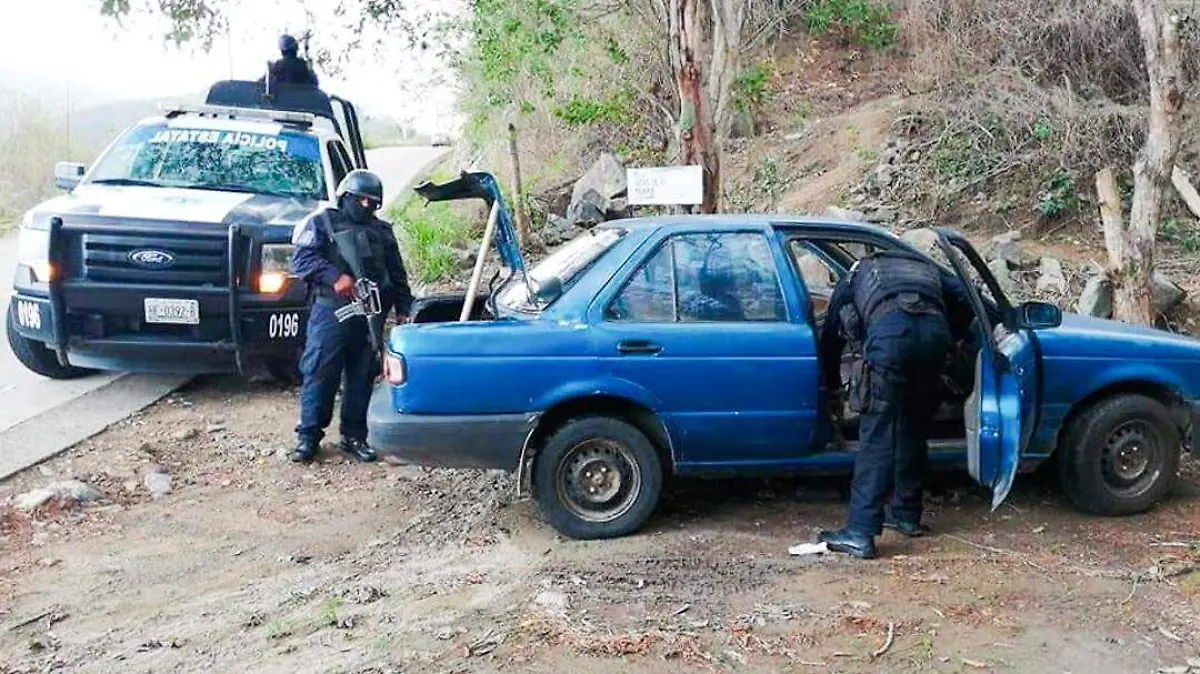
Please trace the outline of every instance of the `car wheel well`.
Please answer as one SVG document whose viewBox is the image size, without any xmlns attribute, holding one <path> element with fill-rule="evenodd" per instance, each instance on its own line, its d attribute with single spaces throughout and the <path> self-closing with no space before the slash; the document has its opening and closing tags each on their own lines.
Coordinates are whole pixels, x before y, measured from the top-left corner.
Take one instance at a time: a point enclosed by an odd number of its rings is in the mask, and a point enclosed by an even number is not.
<svg viewBox="0 0 1200 674">
<path fill-rule="evenodd" d="M 673 467 L 673 461 L 670 437 L 664 425 L 653 410 L 636 402 L 616 396 L 596 395 L 572 399 L 559 403 L 545 412 L 539 420 L 527 443 L 520 472 L 527 487 L 532 484 L 532 473 L 529 469 L 538 453 L 552 435 L 573 419 L 590 416 L 606 416 L 620 419 L 631 424 L 645 435 L 657 451 L 665 474 L 669 474 Z"/>
<path fill-rule="evenodd" d="M 1142 395 L 1161 402 L 1171 413 L 1181 433 L 1187 438 L 1186 432 L 1190 423 L 1190 412 L 1185 398 L 1180 392 L 1164 384 L 1147 381 L 1126 381 L 1109 385 L 1092 393 L 1074 404 L 1060 426 L 1055 437 L 1054 451 L 1057 451 L 1066 431 L 1080 416 L 1103 400 L 1122 395 Z"/>
</svg>

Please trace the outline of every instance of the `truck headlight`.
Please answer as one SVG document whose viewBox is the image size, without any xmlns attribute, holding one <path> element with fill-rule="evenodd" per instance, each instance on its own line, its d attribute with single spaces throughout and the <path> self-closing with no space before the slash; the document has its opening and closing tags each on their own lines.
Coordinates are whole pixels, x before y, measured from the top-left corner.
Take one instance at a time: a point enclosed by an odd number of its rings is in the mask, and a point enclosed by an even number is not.
<svg viewBox="0 0 1200 674">
<path fill-rule="evenodd" d="M 25 216 L 18 235 L 18 265 L 25 266 L 29 268 L 35 282 L 47 283 L 53 280 L 54 270 L 49 259 L 50 232 L 46 229 L 35 229 L 32 225 L 32 212 L 28 212 Z"/>
<path fill-rule="evenodd" d="M 272 294 L 281 292 L 285 289 L 291 270 L 291 264 L 295 246 L 288 244 L 266 244 L 262 247 L 261 258 L 261 270 L 258 282 L 258 289 L 260 293 Z"/>
</svg>

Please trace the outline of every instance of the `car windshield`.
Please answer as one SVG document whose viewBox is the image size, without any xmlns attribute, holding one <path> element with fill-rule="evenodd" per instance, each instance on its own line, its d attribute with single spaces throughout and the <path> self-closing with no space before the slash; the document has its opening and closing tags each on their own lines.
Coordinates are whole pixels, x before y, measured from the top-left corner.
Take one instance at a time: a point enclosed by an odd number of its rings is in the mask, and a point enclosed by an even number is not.
<svg viewBox="0 0 1200 674">
<path fill-rule="evenodd" d="M 324 199 L 326 190 L 318 140 L 301 133 L 285 131 L 273 133 L 197 128 L 153 124 L 135 127 L 102 157 L 89 179 L 89 183 L 204 189 L 320 199 Z"/>
<path fill-rule="evenodd" d="M 558 279 L 564 288 L 577 278 L 581 272 L 590 266 L 626 234 L 625 230 L 612 227 L 604 227 L 591 230 L 562 246 L 527 273 L 535 288 L 542 286 L 550 279 Z M 513 310 L 525 313 L 535 313 L 543 308 L 530 296 L 529 285 L 522 276 L 518 275 L 507 282 L 497 297 L 497 303 Z"/>
</svg>

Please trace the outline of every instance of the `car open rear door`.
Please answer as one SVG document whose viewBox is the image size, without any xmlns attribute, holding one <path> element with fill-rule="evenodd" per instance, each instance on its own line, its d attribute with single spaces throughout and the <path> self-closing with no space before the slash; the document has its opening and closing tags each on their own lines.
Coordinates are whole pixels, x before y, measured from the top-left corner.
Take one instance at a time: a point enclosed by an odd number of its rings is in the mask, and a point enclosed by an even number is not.
<svg viewBox="0 0 1200 674">
<path fill-rule="evenodd" d="M 1035 338 L 1031 331 L 1019 328 L 1014 310 L 994 277 L 976 251 L 962 235 L 940 227 L 937 232 L 941 249 L 964 284 L 977 319 L 980 347 L 975 366 L 974 390 L 965 403 L 964 415 L 968 453 L 968 471 L 976 481 L 993 490 L 993 510 L 1003 502 L 1011 490 L 1022 455 L 1036 423 L 1040 382 L 1040 365 Z M 975 278 L 980 279 L 994 302 L 990 304 L 983 297 Z"/>
</svg>

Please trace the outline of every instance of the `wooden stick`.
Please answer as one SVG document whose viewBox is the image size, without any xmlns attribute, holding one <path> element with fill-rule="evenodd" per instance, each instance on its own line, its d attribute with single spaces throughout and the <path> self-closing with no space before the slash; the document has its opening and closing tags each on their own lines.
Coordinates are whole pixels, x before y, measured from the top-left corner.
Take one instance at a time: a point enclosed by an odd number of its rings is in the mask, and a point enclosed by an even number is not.
<svg viewBox="0 0 1200 674">
<path fill-rule="evenodd" d="M 468 322 L 474 303 L 487 255 L 491 247 L 499 214 L 499 202 L 493 203 L 468 288 L 460 316 L 459 322 Z"/>
<path fill-rule="evenodd" d="M 1192 184 L 1187 175 L 1179 166 L 1174 166 L 1171 178 L 1173 185 L 1190 210 L 1196 217 L 1200 218 L 1200 195 Z"/>
<path fill-rule="evenodd" d="M 895 635 L 895 622 L 889 622 L 888 628 L 888 632 L 886 640 L 882 647 L 876 651 L 872 653 L 872 657 L 877 658 L 885 654 L 893 644 Z"/>
</svg>

